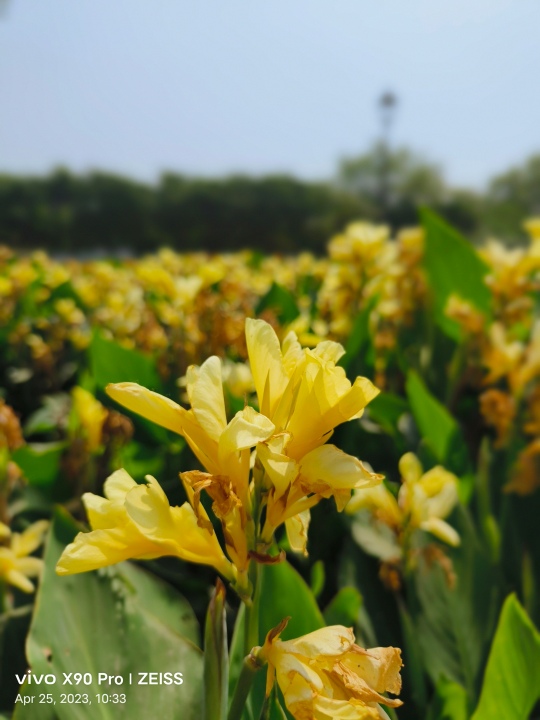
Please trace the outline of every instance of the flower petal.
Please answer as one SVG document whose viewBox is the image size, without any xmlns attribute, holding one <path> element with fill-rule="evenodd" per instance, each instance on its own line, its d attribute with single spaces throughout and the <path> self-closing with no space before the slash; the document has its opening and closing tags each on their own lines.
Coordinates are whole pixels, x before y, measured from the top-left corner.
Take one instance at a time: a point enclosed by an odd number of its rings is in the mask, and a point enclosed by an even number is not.
<svg viewBox="0 0 540 720">
<path fill-rule="evenodd" d="M 182 417 L 186 411 L 178 404 L 166 397 L 135 383 L 125 382 L 107 385 L 106 390 L 107 394 L 114 400 L 128 409 L 157 424 L 179 434 L 182 434 Z"/>
</svg>

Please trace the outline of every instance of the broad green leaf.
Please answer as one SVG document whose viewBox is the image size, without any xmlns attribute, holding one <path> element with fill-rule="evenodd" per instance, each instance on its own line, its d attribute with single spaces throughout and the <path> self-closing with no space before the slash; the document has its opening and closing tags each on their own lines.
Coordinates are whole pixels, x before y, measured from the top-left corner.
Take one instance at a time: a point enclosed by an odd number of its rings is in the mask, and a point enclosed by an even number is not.
<svg viewBox="0 0 540 720">
<path fill-rule="evenodd" d="M 135 382 L 159 393 L 161 386 L 161 382 L 153 360 L 147 356 L 135 350 L 126 348 L 113 341 L 101 337 L 98 333 L 94 333 L 89 349 L 89 356 L 91 371 L 98 388 L 102 390 L 110 383 L 127 382 Z"/>
<path fill-rule="evenodd" d="M 414 418 L 420 432 L 438 462 L 442 464 L 449 470 L 460 476 L 460 499 L 465 503 L 471 495 L 474 479 L 470 471 L 470 462 L 468 450 L 459 425 L 446 408 L 438 399 L 433 396 L 419 376 L 415 371 L 410 371 L 407 376 L 406 389 L 407 395 Z"/>
<path fill-rule="evenodd" d="M 292 322 L 300 313 L 294 297 L 291 292 L 276 282 L 273 282 L 269 290 L 260 300 L 255 310 L 256 315 L 260 315 L 264 310 L 270 309 L 274 311 L 280 323 L 285 324 Z"/>
<path fill-rule="evenodd" d="M 24 445 L 13 452 L 12 457 L 13 459 L 21 469 L 31 485 L 42 486 L 48 486 L 53 484 L 59 475 L 62 455 L 66 446 L 66 442 L 55 442 L 53 443 L 37 443 Z"/>
<path fill-rule="evenodd" d="M 491 649 L 485 674 L 479 704 L 471 720 L 491 720 L 495 718 L 504 718 L 504 720 L 527 720 L 534 705 L 540 698 L 540 634 L 513 594 L 505 600 Z"/>
<path fill-rule="evenodd" d="M 264 565 L 262 573 L 261 603 L 260 616 L 260 641 L 262 642 L 269 631 L 280 623 L 284 617 L 290 616 L 290 621 L 281 636 L 282 639 L 295 638 L 325 626 L 324 619 L 309 587 L 295 569 L 287 561 L 273 565 Z"/>
<path fill-rule="evenodd" d="M 153 360 L 149 357 L 135 350 L 125 348 L 115 342 L 103 338 L 97 332 L 93 335 L 89 350 L 90 369 L 97 388 L 101 394 L 109 383 L 128 382 L 135 382 L 153 391 L 162 392 L 163 388 Z M 169 435 L 165 429 L 114 403 L 119 410 L 133 419 L 136 427 L 142 430 L 143 436 L 150 439 L 155 443 L 167 443 Z M 110 405 L 113 401 L 107 397 L 105 402 Z"/>
<path fill-rule="evenodd" d="M 421 648 L 425 669 L 436 686 L 443 677 L 465 687 L 470 701 L 474 700 L 480 672 L 497 615 L 499 598 L 494 572 L 490 564 L 488 550 L 480 543 L 468 512 L 459 506 L 452 514 L 452 524 L 460 534 L 461 547 L 445 549 L 446 559 L 428 561 L 420 553 L 413 580 L 418 602 L 409 603 L 415 631 L 415 641 Z"/>
<path fill-rule="evenodd" d="M 359 591 L 353 587 L 344 587 L 339 590 L 324 611 L 324 618 L 327 625 L 344 625 L 348 627 L 357 625 L 359 614 L 362 604 L 362 597 Z"/>
<path fill-rule="evenodd" d="M 459 426 L 443 404 L 433 396 L 415 371 L 410 371 L 407 377 L 406 390 L 412 412 L 421 434 L 429 443 L 439 462 L 444 463 L 447 457 L 453 435 L 459 432 Z"/>
<path fill-rule="evenodd" d="M 72 539 L 77 529 L 65 514 L 58 512 L 46 546 L 44 572 L 36 600 L 36 609 L 27 643 L 27 656 L 33 673 L 54 673 L 60 681 L 47 688 L 56 701 L 53 716 L 59 720 L 83 720 L 128 718 L 135 720 L 152 717 L 174 720 L 199 720 L 202 710 L 202 653 L 187 636 L 194 636 L 194 619 L 185 600 L 176 592 L 150 577 L 140 568 L 125 563 L 96 572 L 64 577 L 55 576 L 55 565 L 66 543 Z M 135 684 L 141 672 L 183 672 L 183 685 L 143 685 Z M 74 687 L 60 685 L 64 673 L 91 673 L 92 684 Z M 69 691 L 88 693 L 92 704 L 60 704 L 60 693 Z M 127 704 L 98 704 L 95 695 L 104 692 L 126 693 Z M 32 720 L 36 717 L 32 705 L 17 705 L 14 720 Z M 97 684 L 99 672 L 122 676 L 124 683 L 120 685 Z M 35 685 L 25 685 L 23 692 L 27 695 L 37 694 Z M 131 673 L 133 684 L 128 684 Z"/>
<path fill-rule="evenodd" d="M 491 309 L 491 293 L 484 281 L 488 268 L 471 244 L 433 212 L 424 209 L 421 214 L 426 236 L 424 258 L 424 265 L 429 283 L 434 297 L 436 318 L 439 324 L 448 335 L 459 340 L 461 333 L 459 325 L 444 314 L 446 304 L 452 293 L 474 305 L 478 310 L 489 316 Z"/>
</svg>

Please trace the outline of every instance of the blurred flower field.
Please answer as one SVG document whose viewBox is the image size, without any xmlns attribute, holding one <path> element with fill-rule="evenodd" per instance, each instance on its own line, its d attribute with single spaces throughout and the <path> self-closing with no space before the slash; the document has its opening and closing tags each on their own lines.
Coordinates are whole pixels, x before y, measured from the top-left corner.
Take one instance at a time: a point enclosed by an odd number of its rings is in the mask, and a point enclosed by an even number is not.
<svg viewBox="0 0 540 720">
<path fill-rule="evenodd" d="M 329 241 L 326 255 L 271 256 L 252 251 L 218 255 L 163 251 L 143 258 L 92 261 L 56 260 L 39 251 L 26 256 L 0 247 L 0 681 L 0 716 L 16 719 L 151 717 L 213 720 L 415 718 L 448 720 L 540 718 L 540 399 L 540 219 L 527 219 L 528 246 L 510 249 L 495 239 L 476 248 L 434 214 L 425 210 L 421 226 L 391 234 L 387 228 L 357 221 Z M 29 668 L 36 674 L 89 673 L 91 682 L 72 690 L 88 699 L 63 704 L 60 684 L 46 688 L 52 699 L 39 706 L 27 699 L 43 691 L 16 679 Z M 142 672 L 183 673 L 183 684 L 122 685 L 106 711 L 99 700 L 98 672 L 127 675 Z"/>
</svg>

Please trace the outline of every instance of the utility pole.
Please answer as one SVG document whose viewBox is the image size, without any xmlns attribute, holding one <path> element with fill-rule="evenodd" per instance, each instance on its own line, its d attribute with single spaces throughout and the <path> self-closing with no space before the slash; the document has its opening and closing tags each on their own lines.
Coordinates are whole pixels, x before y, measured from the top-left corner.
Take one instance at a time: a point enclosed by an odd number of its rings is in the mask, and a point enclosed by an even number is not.
<svg viewBox="0 0 540 720">
<path fill-rule="evenodd" d="M 379 160 L 379 200 L 381 212 L 383 219 L 387 218 L 390 201 L 390 175 L 391 171 L 390 152 L 390 133 L 396 110 L 398 101 L 397 96 L 390 91 L 386 91 L 380 97 L 378 101 L 378 108 L 381 126 L 381 138 L 379 146 L 380 155 Z"/>
</svg>

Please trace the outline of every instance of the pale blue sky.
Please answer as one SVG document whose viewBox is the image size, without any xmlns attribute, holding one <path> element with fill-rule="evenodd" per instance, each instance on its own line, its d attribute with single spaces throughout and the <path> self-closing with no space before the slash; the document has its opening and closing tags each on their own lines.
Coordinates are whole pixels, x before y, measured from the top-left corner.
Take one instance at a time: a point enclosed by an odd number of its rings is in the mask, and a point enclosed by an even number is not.
<svg viewBox="0 0 540 720">
<path fill-rule="evenodd" d="M 339 156 L 359 154 L 377 137 L 379 125 L 374 103 L 383 89 L 392 88 L 401 98 L 393 142 L 410 145 L 441 164 L 451 182 L 480 186 L 488 177 L 540 149 L 540 0 L 183 0 L 9 0 L 0 20 L 0 171 L 42 173 L 61 163 L 77 171 L 99 167 L 153 181 L 165 169 L 208 175 L 238 171 L 256 174 L 284 171 L 311 179 L 332 176 Z"/>
</svg>

